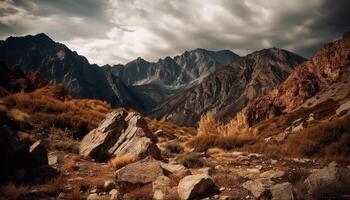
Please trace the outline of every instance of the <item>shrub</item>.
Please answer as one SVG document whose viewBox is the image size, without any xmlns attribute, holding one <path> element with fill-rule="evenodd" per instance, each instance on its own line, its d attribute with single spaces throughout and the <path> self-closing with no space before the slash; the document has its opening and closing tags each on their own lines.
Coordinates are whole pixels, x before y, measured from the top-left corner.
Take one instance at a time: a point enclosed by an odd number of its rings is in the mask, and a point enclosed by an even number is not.
<svg viewBox="0 0 350 200">
<path fill-rule="evenodd" d="M 117 156 L 113 158 L 109 161 L 109 164 L 116 169 L 119 169 L 129 164 L 136 162 L 138 160 L 135 156 L 131 155 L 120 155 L 122 156 Z"/>
<path fill-rule="evenodd" d="M 206 114 L 201 116 L 201 118 L 199 122 L 199 126 L 197 131 L 197 135 L 219 135 L 218 129 L 219 125 L 215 119 L 213 113 L 209 112 Z"/>
</svg>

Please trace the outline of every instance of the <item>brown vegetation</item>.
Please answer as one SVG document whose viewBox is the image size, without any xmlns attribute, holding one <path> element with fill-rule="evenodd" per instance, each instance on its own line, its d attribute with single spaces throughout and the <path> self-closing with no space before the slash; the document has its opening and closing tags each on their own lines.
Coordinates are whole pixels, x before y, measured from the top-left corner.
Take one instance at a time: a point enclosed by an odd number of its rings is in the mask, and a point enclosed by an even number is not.
<svg viewBox="0 0 350 200">
<path fill-rule="evenodd" d="M 23 120 L 27 120 L 29 115 L 31 120 L 41 125 L 43 128 L 48 129 L 52 127 L 59 128 L 65 131 L 68 129 L 72 132 L 75 137 L 80 138 L 84 136 L 87 132 L 96 127 L 99 123 L 111 109 L 108 103 L 97 100 L 67 100 L 63 101 L 47 96 L 36 91 L 32 93 L 19 93 L 2 98 L 3 104 L 10 109 L 10 114 L 16 119 Z"/>
<path fill-rule="evenodd" d="M 120 155 L 122 156 L 117 156 L 113 158 L 109 161 L 109 164 L 116 169 L 119 169 L 129 164 L 136 162 L 138 160 L 135 156 L 131 155 Z"/>
</svg>

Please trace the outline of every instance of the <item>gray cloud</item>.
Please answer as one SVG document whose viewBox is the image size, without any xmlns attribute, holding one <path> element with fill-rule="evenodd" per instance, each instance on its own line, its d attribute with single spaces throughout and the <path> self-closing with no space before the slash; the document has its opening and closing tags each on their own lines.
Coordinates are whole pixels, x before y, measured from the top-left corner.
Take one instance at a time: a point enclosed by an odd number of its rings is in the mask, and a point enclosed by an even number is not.
<svg viewBox="0 0 350 200">
<path fill-rule="evenodd" d="M 194 49 L 199 47 L 213 50 L 230 49 L 239 54 L 243 55 L 259 49 L 273 47 L 285 48 L 307 57 L 311 56 L 325 43 L 341 36 L 343 32 L 350 30 L 350 16 L 348 12 L 350 5 L 349 0 L 295 0 L 291 1 L 269 0 L 242 0 L 238 1 L 226 0 L 155 0 L 151 1 L 139 0 L 110 0 L 106 1 L 86 0 L 5 0 L 0 2 L 0 38 L 4 39 L 11 35 L 24 35 L 45 32 L 55 40 L 65 43 L 69 47 L 88 57 L 91 62 L 102 64 L 108 64 L 125 63 L 139 56 L 149 60 L 155 60 L 161 57 L 176 55 L 186 50 Z"/>
</svg>

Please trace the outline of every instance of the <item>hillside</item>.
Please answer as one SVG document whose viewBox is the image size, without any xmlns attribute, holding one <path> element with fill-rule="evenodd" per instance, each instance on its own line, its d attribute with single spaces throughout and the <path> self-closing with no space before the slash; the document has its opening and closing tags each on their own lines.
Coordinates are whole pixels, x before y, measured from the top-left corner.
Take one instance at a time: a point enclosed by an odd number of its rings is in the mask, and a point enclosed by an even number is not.
<svg viewBox="0 0 350 200">
<path fill-rule="evenodd" d="M 284 80 L 285 80 L 295 67 L 304 61 L 305 59 L 293 53 L 275 48 L 255 52 L 241 58 L 227 67 L 212 74 L 205 78 L 199 85 L 194 87 L 175 97 L 170 99 L 154 110 L 151 115 L 157 118 L 170 121 L 182 125 L 188 125 L 192 126 L 197 124 L 202 114 L 209 112 L 215 113 L 216 117 L 222 119 L 228 116 L 232 116 L 246 105 L 250 101 L 268 92 Z"/>
</svg>

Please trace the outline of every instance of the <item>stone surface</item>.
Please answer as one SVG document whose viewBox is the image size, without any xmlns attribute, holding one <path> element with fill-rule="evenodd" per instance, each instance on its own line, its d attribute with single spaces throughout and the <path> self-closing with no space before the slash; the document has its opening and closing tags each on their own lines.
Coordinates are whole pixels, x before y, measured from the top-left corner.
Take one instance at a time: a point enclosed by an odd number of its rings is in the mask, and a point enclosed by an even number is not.
<svg viewBox="0 0 350 200">
<path fill-rule="evenodd" d="M 284 171 L 278 170 L 269 170 L 260 174 L 260 177 L 263 178 L 269 179 L 282 177 L 285 173 Z"/>
<path fill-rule="evenodd" d="M 216 186 L 213 180 L 210 176 L 203 174 L 199 174 L 197 175 L 193 175 L 187 176 L 180 180 L 178 187 L 178 194 L 180 198 L 181 199 L 185 200 L 190 199 L 204 197 L 206 193 L 207 193 L 212 190 L 216 190 Z"/>
<path fill-rule="evenodd" d="M 160 162 L 151 157 L 148 157 L 135 163 L 130 164 L 116 171 L 116 184 L 124 191 L 150 183 L 156 180 L 158 176 L 164 176 L 163 171 L 161 167 Z"/>
<path fill-rule="evenodd" d="M 174 192 L 176 192 L 175 188 L 172 188 L 171 185 L 171 181 L 168 177 L 164 176 L 160 176 L 152 183 L 153 193 L 153 198 L 156 200 L 165 200 L 169 199 L 174 198 Z"/>
<path fill-rule="evenodd" d="M 266 190 L 265 186 L 261 181 L 257 180 L 251 181 L 253 180 L 250 180 L 242 184 L 243 188 L 244 188 L 248 190 L 252 193 L 254 197 L 259 198 Z"/>
<path fill-rule="evenodd" d="M 333 188 L 334 190 L 338 187 L 343 186 L 343 180 L 348 179 L 350 176 L 350 169 L 346 167 L 344 167 L 338 166 L 334 161 L 327 166 L 319 170 L 313 170 L 312 174 L 308 176 L 305 182 L 307 189 L 309 198 L 312 199 L 314 194 L 316 194 L 320 192 L 319 190 L 323 188 L 324 189 L 329 189 Z"/>
<path fill-rule="evenodd" d="M 120 110 L 108 114 L 103 122 L 99 126 L 99 127 L 91 131 L 83 139 L 80 146 L 80 154 L 84 156 L 89 156 L 97 160 L 103 161 L 108 159 L 112 156 L 127 155 L 133 155 L 141 159 L 149 155 L 150 155 L 158 159 L 160 158 L 160 152 L 156 144 L 157 139 L 148 128 L 146 122 L 142 116 L 135 112 L 128 112 L 124 110 Z"/>
<path fill-rule="evenodd" d="M 114 189 L 113 189 L 108 193 L 111 195 L 110 200 L 119 200 L 120 199 L 120 195 L 118 190 Z"/>
<path fill-rule="evenodd" d="M 271 187 L 269 190 L 272 196 L 272 199 L 270 200 L 293 200 L 294 198 L 293 193 L 293 189 L 291 183 L 287 182 L 284 183 L 278 184 L 277 184 Z"/>
</svg>

